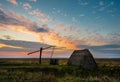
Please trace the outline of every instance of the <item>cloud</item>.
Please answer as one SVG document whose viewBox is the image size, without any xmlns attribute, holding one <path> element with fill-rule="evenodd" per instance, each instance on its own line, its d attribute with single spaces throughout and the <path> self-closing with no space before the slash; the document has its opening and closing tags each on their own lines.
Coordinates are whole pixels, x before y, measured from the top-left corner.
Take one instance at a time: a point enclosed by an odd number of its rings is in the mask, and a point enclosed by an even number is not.
<svg viewBox="0 0 120 82">
<path fill-rule="evenodd" d="M 37 2 L 37 0 L 29 0 L 32 2 Z"/>
<path fill-rule="evenodd" d="M 29 52 L 37 50 L 41 47 L 46 47 L 51 45 L 49 45 L 38 42 L 21 41 L 19 40 L 6 40 L 0 39 L 0 57 L 37 57 L 38 53 L 28 56 L 26 54 Z M 81 45 L 76 46 L 79 48 L 86 48 L 91 49 L 89 50 L 93 53 L 94 57 L 104 58 L 105 57 L 116 57 L 114 56 L 120 57 L 119 55 L 120 53 L 120 45 L 118 44 L 109 44 L 105 45 L 97 46 Z M 63 49 L 63 51 L 59 51 L 59 50 L 60 49 L 56 50 L 55 51 L 54 57 L 69 57 L 73 50 L 67 50 Z M 43 53 L 43 57 L 50 57 L 51 50 L 49 49 L 48 51 L 44 50 Z M 54 35 L 55 38 L 54 39 L 52 38 L 53 40 L 57 40 L 57 37 L 60 35 L 55 34 L 57 35 Z M 61 44 L 65 43 L 65 41 L 60 41 L 59 44 L 63 45 Z M 64 45 L 67 45 L 68 47 L 67 43 Z M 69 47 L 73 47 L 71 46 L 69 45 Z"/>
<path fill-rule="evenodd" d="M 75 29 L 74 27 L 62 24 L 57 25 L 56 24 L 55 29 L 56 27 L 63 28 L 62 31 L 63 32 L 65 33 L 63 35 L 57 32 L 53 29 L 54 30 L 49 29 L 49 26 L 44 24 L 45 25 L 38 25 L 37 23 L 33 22 L 31 22 L 28 18 L 27 20 L 24 16 L 20 15 L 15 15 L 14 13 L 10 14 L 11 13 L 5 13 L 2 11 L 0 11 L 0 25 L 2 28 L 6 28 L 20 32 L 26 33 L 30 33 L 33 34 L 39 38 L 39 41 L 43 42 L 47 44 L 52 45 L 63 47 L 75 49 L 77 49 L 77 47 L 76 46 L 80 44 L 85 44 L 91 46 L 100 45 L 104 45 L 108 43 L 110 43 L 108 38 L 105 37 L 107 36 L 103 36 L 99 33 L 95 31 L 96 32 L 89 32 L 89 30 L 83 30 Z M 61 30 L 57 31 L 59 32 Z M 78 35 L 79 33 L 79 37 Z M 64 30 L 65 29 L 67 30 Z"/>
<path fill-rule="evenodd" d="M 4 10 L 3 9 L 0 5 L 0 11 Z"/>
<path fill-rule="evenodd" d="M 43 23 L 44 23 L 51 21 L 47 18 L 39 18 L 38 20 Z"/>
<path fill-rule="evenodd" d="M 33 10 L 28 13 L 31 15 L 39 16 L 42 17 L 40 16 L 45 16 L 45 14 L 37 9 Z"/>
<path fill-rule="evenodd" d="M 66 28 L 66 25 L 64 24 L 58 24 L 54 25 L 56 28 Z"/>
<path fill-rule="evenodd" d="M 105 37 L 109 37 L 107 36 L 102 35 L 99 31 L 101 30 L 96 31 L 98 30 L 92 31 L 91 31 L 88 29 L 79 29 L 76 27 L 69 25 L 67 25 L 62 23 L 60 24 L 56 24 L 55 23 L 54 28 L 57 28 L 55 29 L 59 34 L 60 35 L 64 36 L 62 38 L 67 40 L 69 42 L 73 42 L 75 46 L 76 45 L 82 44 L 91 45 L 103 45 L 109 43 L 110 43 L 109 39 Z"/>
<path fill-rule="evenodd" d="M 60 47 L 65 47 L 69 49 L 76 49 L 76 44 L 70 41 L 63 37 L 61 37 L 58 33 L 52 32 L 48 32 L 50 33 L 40 34 L 37 36 L 41 39 L 39 40 L 43 40 L 43 42 L 49 44 L 54 45 Z"/>
<path fill-rule="evenodd" d="M 120 42 L 120 36 L 119 38 L 120 34 L 118 29 L 118 32 L 113 32 L 108 34 L 107 36 L 111 44 L 112 43 L 119 44 Z"/>
<path fill-rule="evenodd" d="M 4 38 L 7 39 L 11 39 L 11 36 L 7 35 L 3 35 Z"/>
<path fill-rule="evenodd" d="M 42 25 L 43 27 L 36 29 L 36 32 L 48 32 L 48 30 L 44 28 L 44 25 Z"/>
<path fill-rule="evenodd" d="M 41 47 L 46 47 L 51 45 L 44 44 L 39 42 L 31 42 L 27 41 L 13 40 L 8 40 L 0 39 L 0 51 L 12 51 L 10 52 L 14 51 L 18 52 L 25 51 L 32 51 L 37 50 Z"/>
<path fill-rule="evenodd" d="M 78 0 L 78 2 L 81 6 L 85 6 L 89 4 L 87 1 L 82 0 Z"/>
<path fill-rule="evenodd" d="M 45 25 L 41 25 L 41 26 L 34 22 L 31 22 L 28 18 L 27 20 L 24 16 L 20 15 L 14 15 L 14 13 L 10 14 L 10 13 L 7 14 L 0 10 L 0 25 L 4 27 L 2 28 L 7 27 L 10 29 L 19 30 L 23 29 L 27 31 L 41 32 L 47 32 L 50 30 L 43 27 Z"/>
<path fill-rule="evenodd" d="M 111 0 L 110 5 L 114 5 L 114 2 L 112 1 Z"/>
<path fill-rule="evenodd" d="M 2 11 L 0 9 L 0 24 L 16 24 L 17 25 L 19 21 L 14 18 L 9 16 Z"/>
<path fill-rule="evenodd" d="M 98 10 L 100 11 L 104 11 L 105 9 L 108 10 L 106 9 L 113 10 L 111 8 L 113 7 L 110 7 L 114 5 L 114 1 L 112 1 L 108 3 L 106 3 L 102 1 L 100 1 L 99 3 L 99 7 L 100 6 Z M 110 10 L 110 12 L 111 12 L 111 11 Z"/>
<path fill-rule="evenodd" d="M 118 44 L 105 44 L 107 45 L 94 46 L 84 45 L 80 45 L 77 47 L 84 48 L 85 48 L 93 50 L 97 52 L 105 53 L 116 54 L 120 54 L 120 45 Z"/>
<path fill-rule="evenodd" d="M 14 5 L 17 5 L 19 3 L 15 0 L 6 0 L 8 1 Z"/>
<path fill-rule="evenodd" d="M 85 14 L 81 14 L 78 16 L 82 17 L 86 15 Z"/>
<path fill-rule="evenodd" d="M 100 6 L 103 6 L 104 4 L 103 0 L 102 2 L 101 0 L 99 3 Z"/>
<path fill-rule="evenodd" d="M 28 33 L 32 33 L 32 34 L 34 33 L 40 40 L 41 41 L 51 45 L 62 46 L 69 48 L 75 48 L 75 44 L 74 44 L 70 41 L 69 41 L 63 37 L 61 37 L 57 32 L 56 34 L 54 30 L 49 30 L 47 25 L 42 25 L 38 26 L 36 23 L 32 22 L 29 20 L 20 15 L 21 16 L 17 15 L 19 16 L 14 16 L 12 17 L 7 14 L 3 13 L 5 12 L 0 11 L 0 16 L 1 14 L 0 19 L 0 25 L 4 25 L 1 27 L 5 28 L 3 27 L 10 29 L 20 32 Z"/>
<path fill-rule="evenodd" d="M 28 56 L 27 55 L 28 51 L 29 52 L 35 51 L 40 49 L 40 47 L 47 47 L 52 45 L 49 45 L 38 42 L 31 42 L 27 41 L 13 40 L 6 40 L 0 39 L 0 45 L 1 43 L 0 48 L 0 57 L 8 57 L 6 58 L 11 57 L 30 57 L 28 58 L 33 57 L 31 58 L 36 57 L 37 57 L 39 53 L 36 53 L 32 55 Z M 56 46 L 54 53 L 55 53 L 53 57 L 58 57 L 58 56 L 63 57 L 67 57 L 73 52 L 70 50 L 66 50 L 62 47 L 63 48 L 58 47 L 58 49 Z M 41 56 L 46 57 L 50 57 L 51 53 L 50 55 L 52 48 L 50 48 L 48 49 L 43 51 L 43 55 Z"/>
<path fill-rule="evenodd" d="M 27 9 L 25 10 L 30 9 L 33 7 L 28 3 L 24 3 L 23 5 L 24 9 Z"/>
<path fill-rule="evenodd" d="M 105 7 L 101 7 L 97 10 L 101 11 L 105 10 Z"/>
<path fill-rule="evenodd" d="M 77 22 L 77 19 L 74 17 L 72 17 L 72 22 Z"/>
<path fill-rule="evenodd" d="M 15 46 L 14 46 L 3 44 L 0 43 L 0 48 L 6 47 L 11 48 L 20 48 L 21 49 L 23 47 Z"/>
</svg>

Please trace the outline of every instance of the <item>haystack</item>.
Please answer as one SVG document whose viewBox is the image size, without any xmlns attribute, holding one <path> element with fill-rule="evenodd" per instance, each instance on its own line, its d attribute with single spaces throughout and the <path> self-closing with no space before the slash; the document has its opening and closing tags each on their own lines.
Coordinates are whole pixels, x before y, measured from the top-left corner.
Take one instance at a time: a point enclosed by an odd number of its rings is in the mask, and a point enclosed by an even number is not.
<svg viewBox="0 0 120 82">
<path fill-rule="evenodd" d="M 76 66 L 81 67 L 87 69 L 96 69 L 97 67 L 97 65 L 92 55 L 88 49 L 83 49 L 85 50 L 75 50 L 70 57 L 68 61 L 68 65 Z"/>
</svg>

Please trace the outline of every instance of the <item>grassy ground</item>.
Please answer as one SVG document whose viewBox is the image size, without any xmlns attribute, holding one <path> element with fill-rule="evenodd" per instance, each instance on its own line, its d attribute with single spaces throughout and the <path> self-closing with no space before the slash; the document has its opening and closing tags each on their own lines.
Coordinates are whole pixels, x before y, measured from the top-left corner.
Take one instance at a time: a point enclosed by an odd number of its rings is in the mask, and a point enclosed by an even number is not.
<svg viewBox="0 0 120 82">
<path fill-rule="evenodd" d="M 0 61 L 0 82 L 120 82 L 120 60 L 116 60 L 110 59 L 112 60 L 101 59 L 97 59 L 96 61 L 98 65 L 98 69 L 94 70 L 86 70 L 78 67 L 68 66 L 67 65 L 67 60 L 60 59 L 62 60 L 59 61 L 59 65 L 49 65 L 49 60 L 43 60 L 41 65 L 38 64 L 38 60 L 36 59 L 2 59 Z"/>
</svg>

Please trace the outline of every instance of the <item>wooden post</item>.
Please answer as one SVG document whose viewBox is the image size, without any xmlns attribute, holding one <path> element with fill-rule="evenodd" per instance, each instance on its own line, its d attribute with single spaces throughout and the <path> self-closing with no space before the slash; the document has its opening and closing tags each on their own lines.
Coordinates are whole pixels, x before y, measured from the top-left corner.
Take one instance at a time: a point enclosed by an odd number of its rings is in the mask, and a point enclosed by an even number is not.
<svg viewBox="0 0 120 82">
<path fill-rule="evenodd" d="M 39 64 L 41 64 L 41 60 L 42 52 L 42 48 L 40 48 L 40 53 Z"/>
</svg>

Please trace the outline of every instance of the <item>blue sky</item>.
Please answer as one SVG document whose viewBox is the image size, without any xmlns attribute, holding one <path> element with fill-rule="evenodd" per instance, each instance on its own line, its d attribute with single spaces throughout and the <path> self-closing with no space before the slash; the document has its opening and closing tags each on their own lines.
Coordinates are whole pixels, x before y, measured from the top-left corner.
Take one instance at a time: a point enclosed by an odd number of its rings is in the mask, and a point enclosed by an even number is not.
<svg viewBox="0 0 120 82">
<path fill-rule="evenodd" d="M 120 1 L 118 0 L 50 0 L 52 1 L 44 0 L 1 0 L 0 3 L 0 38 L 1 42 L 0 49 L 2 56 L 0 57 L 8 57 L 8 55 L 3 56 L 6 52 L 6 54 L 10 52 L 15 54 L 16 52 L 16 55 L 9 55 L 9 57 L 19 57 L 18 52 L 23 52 L 18 48 L 21 47 L 24 53 L 22 56 L 23 58 L 26 51 L 26 54 L 28 51 L 25 46 L 22 46 L 18 45 L 20 41 L 26 41 L 26 45 L 28 49 L 29 42 L 33 42 L 34 43 L 39 42 L 41 47 L 41 44 L 54 45 L 58 47 L 66 47 L 66 51 L 66 52 L 62 50 L 61 52 L 57 53 L 56 52 L 57 56 L 64 57 L 68 57 L 73 50 L 78 49 L 82 49 L 87 48 L 91 50 L 94 56 L 94 57 L 101 58 L 120 58 L 120 46 L 118 46 L 120 42 L 120 11 L 119 12 L 120 5 Z M 14 44 L 10 42 L 14 40 L 16 43 L 16 45 L 12 45 Z M 8 41 L 9 41 L 9 45 L 8 43 L 3 43 L 3 40 Z M 72 51 L 71 52 L 67 49 L 72 49 Z M 35 47 L 35 49 L 40 49 L 36 47 Z M 117 46 L 117 47 L 112 47 L 114 46 L 112 45 Z M 106 45 L 108 46 L 110 47 L 106 47 Z M 10 48 L 10 50 L 6 49 Z"/>
</svg>

